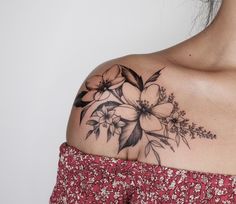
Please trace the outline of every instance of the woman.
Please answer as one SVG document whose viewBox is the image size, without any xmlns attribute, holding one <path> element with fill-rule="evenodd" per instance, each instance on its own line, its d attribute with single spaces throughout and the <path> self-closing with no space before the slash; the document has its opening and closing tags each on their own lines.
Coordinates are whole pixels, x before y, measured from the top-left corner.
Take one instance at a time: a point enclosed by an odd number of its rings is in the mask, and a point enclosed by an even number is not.
<svg viewBox="0 0 236 204">
<path fill-rule="evenodd" d="M 223 0 L 219 11 L 215 19 L 206 29 L 192 38 L 170 48 L 158 52 L 139 55 L 130 55 L 108 61 L 98 66 L 88 77 L 80 89 L 75 99 L 67 128 L 67 142 L 62 144 L 60 148 L 60 157 L 57 181 L 50 200 L 51 204 L 62 203 L 236 203 L 236 128 L 235 124 L 236 116 L 236 57 L 236 0 Z M 208 2 L 213 5 L 214 1 Z"/>
</svg>

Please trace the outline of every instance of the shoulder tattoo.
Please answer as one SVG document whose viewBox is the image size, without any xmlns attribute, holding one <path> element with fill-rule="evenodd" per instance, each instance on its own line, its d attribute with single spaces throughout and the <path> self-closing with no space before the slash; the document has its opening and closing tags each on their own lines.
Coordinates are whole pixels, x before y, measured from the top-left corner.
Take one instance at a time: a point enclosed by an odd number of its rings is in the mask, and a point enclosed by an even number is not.
<svg viewBox="0 0 236 204">
<path fill-rule="evenodd" d="M 175 153 L 175 148 L 178 148 L 182 141 L 190 150 L 189 140 L 197 138 L 216 139 L 216 135 L 209 131 L 205 130 L 203 126 L 198 126 L 185 117 L 185 111 L 181 110 L 178 104 L 175 100 L 174 94 L 167 95 L 165 88 L 158 83 L 158 79 L 161 73 L 164 68 L 159 69 L 145 81 L 141 76 L 131 69 L 120 64 L 114 64 L 101 75 L 94 75 L 86 80 L 85 85 L 87 89 L 78 93 L 73 104 L 73 107 L 82 108 L 80 116 L 80 124 L 86 113 L 92 106 L 95 107 L 86 124 L 92 127 L 87 133 L 86 139 L 93 135 L 97 139 L 100 135 L 100 129 L 105 128 L 107 132 L 107 143 L 113 137 L 118 137 L 119 144 L 117 154 L 126 147 L 135 146 L 145 136 L 147 140 L 144 151 L 146 158 L 152 150 L 159 165 L 161 165 L 161 160 L 158 152 L 158 148 L 168 148 Z"/>
</svg>

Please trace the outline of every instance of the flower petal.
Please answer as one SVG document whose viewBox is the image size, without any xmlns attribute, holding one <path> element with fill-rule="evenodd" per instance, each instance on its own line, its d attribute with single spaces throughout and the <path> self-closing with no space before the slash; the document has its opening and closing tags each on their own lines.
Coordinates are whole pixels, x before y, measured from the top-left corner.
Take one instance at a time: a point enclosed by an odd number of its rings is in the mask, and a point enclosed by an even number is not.
<svg viewBox="0 0 236 204">
<path fill-rule="evenodd" d="M 121 133 L 121 128 L 116 128 L 115 130 L 115 134 L 120 135 Z"/>
<path fill-rule="evenodd" d="M 144 100 L 148 101 L 150 105 L 154 105 L 154 107 L 157 103 L 159 98 L 160 93 L 159 92 L 159 86 L 155 84 L 152 84 L 150 85 L 143 90 L 141 94 L 141 100 L 144 101 Z"/>
<path fill-rule="evenodd" d="M 115 123 L 115 124 L 119 122 L 121 117 L 119 116 L 115 116 L 113 119 L 113 123 Z"/>
<path fill-rule="evenodd" d="M 99 117 L 99 123 L 104 123 L 105 121 L 105 117 L 101 117 L 100 119 Z"/>
<path fill-rule="evenodd" d="M 102 76 L 104 81 L 111 81 L 115 79 L 116 79 L 116 78 L 119 74 L 120 73 L 120 69 L 116 63 L 115 65 L 114 65 L 105 71 Z"/>
<path fill-rule="evenodd" d="M 184 121 L 185 119 L 184 118 L 180 116 L 178 119 L 179 124 L 180 123 Z"/>
<path fill-rule="evenodd" d="M 115 128 L 113 124 L 112 123 L 109 127 L 111 134 L 114 135 Z"/>
<path fill-rule="evenodd" d="M 110 96 L 110 92 L 108 91 L 104 91 L 106 92 L 97 92 L 94 97 L 95 100 L 98 101 L 104 100 L 108 98 Z"/>
<path fill-rule="evenodd" d="M 136 121 L 138 117 L 138 114 L 136 110 L 133 106 L 127 104 L 123 104 L 115 108 L 115 114 L 126 120 L 132 121 Z"/>
<path fill-rule="evenodd" d="M 106 117 L 106 123 L 111 124 L 112 122 L 112 118 L 108 117 L 107 119 Z"/>
<path fill-rule="evenodd" d="M 167 127 L 169 131 L 172 127 L 173 127 L 174 123 L 170 121 L 169 123 L 168 121 Z"/>
<path fill-rule="evenodd" d="M 108 117 L 112 117 L 111 118 L 114 116 L 115 110 L 110 110 L 108 113 Z"/>
<path fill-rule="evenodd" d="M 112 90 L 113 89 L 115 89 L 119 87 L 124 83 L 125 79 L 124 77 L 117 77 L 117 78 L 111 81 L 111 86 L 108 88 Z"/>
<path fill-rule="evenodd" d="M 90 101 L 94 100 L 94 97 L 97 92 L 97 90 L 91 90 L 89 91 L 82 97 L 82 101 Z"/>
<path fill-rule="evenodd" d="M 125 99 L 128 103 L 128 104 L 132 105 L 136 107 L 139 106 L 139 102 L 141 93 L 139 89 L 136 87 L 127 82 L 125 82 L 122 87 L 122 89 L 123 95 Z"/>
<path fill-rule="evenodd" d="M 94 96 L 94 98 L 97 102 L 99 100 L 102 94 L 102 92 L 97 92 Z"/>
<path fill-rule="evenodd" d="M 102 108 L 103 109 L 101 109 L 105 116 L 106 114 L 107 116 L 107 109 L 105 105 L 103 105 Z"/>
<path fill-rule="evenodd" d="M 172 121 L 172 117 L 170 116 L 169 115 L 166 119 L 167 123 L 168 123 Z"/>
<path fill-rule="evenodd" d="M 123 101 L 123 103 L 129 104 L 128 103 L 124 97 L 125 96 L 121 96 L 121 100 Z"/>
<path fill-rule="evenodd" d="M 173 113 L 172 117 L 175 118 L 177 118 L 178 120 L 179 116 L 179 114 L 180 113 L 176 112 L 174 113 Z"/>
<path fill-rule="evenodd" d="M 123 127 L 127 124 L 122 121 L 119 121 L 118 123 L 118 127 Z"/>
<path fill-rule="evenodd" d="M 143 130 L 148 131 L 158 131 L 162 129 L 162 126 L 158 118 L 151 114 L 142 114 L 140 117 L 140 125 Z"/>
<path fill-rule="evenodd" d="M 86 80 L 85 84 L 86 88 L 90 90 L 93 89 L 98 89 L 100 82 L 101 84 L 103 80 L 101 75 L 95 75 L 91 77 Z"/>
<path fill-rule="evenodd" d="M 171 113 L 173 109 L 173 104 L 169 103 L 164 103 L 166 104 L 161 104 L 153 107 L 152 109 L 152 113 L 157 117 L 160 118 L 165 117 L 163 118 L 170 116 Z"/>
<path fill-rule="evenodd" d="M 176 126 L 179 130 L 181 126 L 179 122 L 175 124 L 175 128 Z"/>
<path fill-rule="evenodd" d="M 104 115 L 105 114 L 101 111 L 97 111 L 96 113 L 98 117 L 103 117 Z"/>
</svg>

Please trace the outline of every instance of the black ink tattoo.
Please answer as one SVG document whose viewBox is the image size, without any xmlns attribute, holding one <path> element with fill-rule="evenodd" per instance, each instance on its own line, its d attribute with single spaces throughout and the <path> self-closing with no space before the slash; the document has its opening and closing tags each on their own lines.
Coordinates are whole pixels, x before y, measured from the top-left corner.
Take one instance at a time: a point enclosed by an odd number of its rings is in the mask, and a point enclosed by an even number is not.
<svg viewBox="0 0 236 204">
<path fill-rule="evenodd" d="M 97 75 L 93 76 L 86 81 L 86 90 L 80 92 L 76 97 L 73 106 L 82 108 L 80 119 L 80 124 L 87 112 L 94 104 L 95 106 L 89 120 L 85 123 L 93 128 L 87 132 L 86 139 L 92 135 L 98 138 L 100 134 L 100 128 L 103 127 L 107 129 L 107 142 L 113 137 L 117 136 L 119 139 L 118 153 L 126 147 L 135 146 L 145 136 L 148 142 L 145 147 L 145 158 L 152 150 L 159 165 L 161 165 L 161 159 L 156 149 L 169 147 L 171 151 L 175 152 L 173 144 L 179 147 L 181 140 L 190 150 L 190 146 L 187 137 L 191 139 L 199 138 L 216 139 L 216 135 L 206 130 L 202 127 L 198 127 L 195 123 L 189 123 L 189 120 L 185 118 L 185 111 L 180 110 L 173 93 L 169 95 L 166 94 L 166 89 L 157 83 L 159 77 L 163 69 L 160 69 L 151 76 L 147 81 L 143 82 L 143 78 L 131 69 L 119 64 L 115 64 L 104 72 L 102 75 Z M 113 96 L 113 100 L 104 100 L 109 98 Z M 95 104 L 99 102 L 97 106 Z"/>
</svg>

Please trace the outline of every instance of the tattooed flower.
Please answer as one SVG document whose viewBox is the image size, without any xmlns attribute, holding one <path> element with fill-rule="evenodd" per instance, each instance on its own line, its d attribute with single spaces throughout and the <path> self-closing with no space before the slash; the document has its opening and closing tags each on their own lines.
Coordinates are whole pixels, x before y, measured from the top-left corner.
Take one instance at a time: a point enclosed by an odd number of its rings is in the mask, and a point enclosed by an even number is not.
<svg viewBox="0 0 236 204">
<path fill-rule="evenodd" d="M 98 101 L 99 100 L 103 100 L 109 97 L 111 93 L 111 90 L 113 90 L 119 87 L 124 83 L 125 79 L 120 74 L 120 69 L 118 64 L 114 65 L 107 70 L 101 75 L 95 75 L 89 78 L 86 82 L 86 88 L 90 91 L 84 95 L 82 100 L 85 101 L 89 101 L 94 100 Z"/>
<path fill-rule="evenodd" d="M 115 118 L 114 116 L 112 123 L 109 128 L 110 128 L 110 132 L 114 135 L 115 134 L 120 135 L 121 133 L 121 128 L 125 126 L 125 124 L 122 120 L 121 122 L 121 118 L 120 116 L 116 116 Z"/>
<path fill-rule="evenodd" d="M 107 107 L 104 105 L 101 110 L 97 111 L 96 114 L 99 118 L 99 123 L 102 124 L 111 124 L 113 122 L 113 118 L 115 117 L 114 113 L 116 112 L 113 110 L 108 111 Z"/>
<path fill-rule="evenodd" d="M 172 130 L 177 128 L 177 130 L 180 129 L 181 124 L 184 120 L 184 118 L 177 112 L 174 113 L 168 117 L 166 118 L 167 124 L 168 129 L 171 130 L 172 128 Z"/>
<path fill-rule="evenodd" d="M 120 116 L 124 119 L 130 121 L 139 121 L 142 129 L 146 131 L 157 131 L 162 129 L 162 125 L 160 119 L 168 117 L 171 113 L 173 109 L 173 104 L 169 103 L 158 104 L 158 100 L 160 95 L 160 87 L 156 84 L 152 84 L 146 87 L 141 91 L 136 87 L 129 83 L 125 82 L 122 87 L 123 95 L 126 103 L 119 106 L 115 108 L 115 114 Z"/>
</svg>

